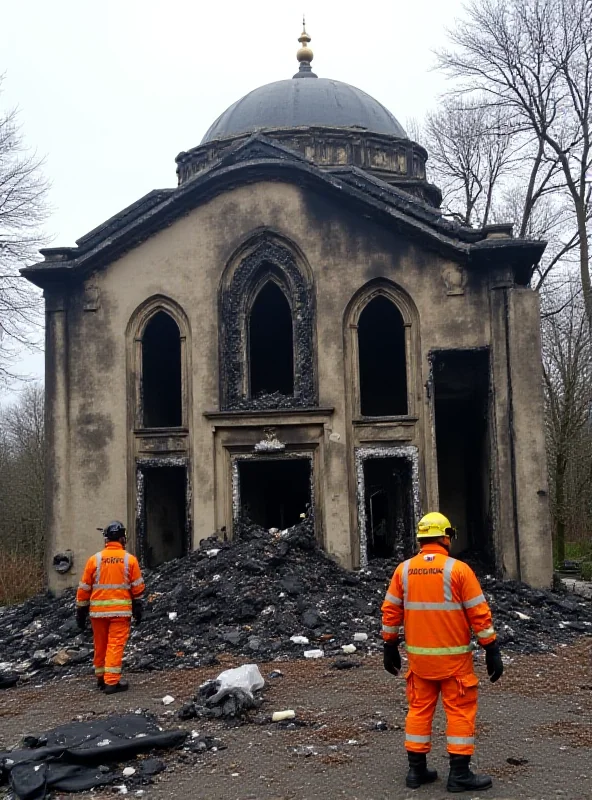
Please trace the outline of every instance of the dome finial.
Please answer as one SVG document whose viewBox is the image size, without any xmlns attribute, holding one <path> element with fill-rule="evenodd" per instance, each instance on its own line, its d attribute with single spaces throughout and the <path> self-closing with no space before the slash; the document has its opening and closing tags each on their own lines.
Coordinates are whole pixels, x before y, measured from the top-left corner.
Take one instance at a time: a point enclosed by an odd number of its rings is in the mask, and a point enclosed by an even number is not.
<svg viewBox="0 0 592 800">
<path fill-rule="evenodd" d="M 294 78 L 317 77 L 317 75 L 312 72 L 311 66 L 311 62 L 313 59 L 313 52 L 309 45 L 311 38 L 306 31 L 305 24 L 305 18 L 303 14 L 303 29 L 298 41 L 302 44 L 296 55 L 300 65 L 298 73 L 293 76 Z"/>
</svg>

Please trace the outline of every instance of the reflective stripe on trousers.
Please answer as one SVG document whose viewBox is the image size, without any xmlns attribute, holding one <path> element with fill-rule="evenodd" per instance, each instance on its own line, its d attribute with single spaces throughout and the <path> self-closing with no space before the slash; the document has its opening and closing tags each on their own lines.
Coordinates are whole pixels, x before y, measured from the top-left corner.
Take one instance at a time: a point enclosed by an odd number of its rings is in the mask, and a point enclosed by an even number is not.
<svg viewBox="0 0 592 800">
<path fill-rule="evenodd" d="M 126 618 L 91 618 L 94 643 L 94 657 L 93 662 L 96 674 L 102 674 L 96 670 L 103 670 L 106 685 L 115 684 L 119 682 L 125 645 L 129 636 L 130 628 L 130 620 Z"/>
<path fill-rule="evenodd" d="M 447 720 L 447 747 L 449 753 L 471 755 L 474 751 L 474 736 L 477 707 L 477 691 L 478 679 L 473 673 L 449 678 L 439 681 L 433 681 L 422 678 L 409 670 L 406 675 L 407 683 L 406 689 L 409 706 L 405 727 L 405 746 L 408 751 L 423 753 L 429 753 L 431 745 L 432 722 L 438 699 L 441 692 Z"/>
</svg>

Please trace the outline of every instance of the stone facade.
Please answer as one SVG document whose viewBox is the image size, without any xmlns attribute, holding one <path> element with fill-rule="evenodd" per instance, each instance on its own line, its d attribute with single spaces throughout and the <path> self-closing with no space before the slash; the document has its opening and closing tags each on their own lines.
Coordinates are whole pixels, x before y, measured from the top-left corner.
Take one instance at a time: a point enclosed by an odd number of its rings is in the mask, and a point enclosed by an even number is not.
<svg viewBox="0 0 592 800">
<path fill-rule="evenodd" d="M 174 557 L 218 530 L 229 536 L 247 501 L 253 514 L 272 522 L 278 492 L 287 492 L 278 521 L 294 522 L 283 511 L 298 508 L 313 516 L 318 540 L 343 565 L 355 569 L 382 552 L 368 541 L 383 541 L 394 561 L 413 547 L 413 529 L 419 514 L 439 508 L 460 527 L 456 551 L 477 550 L 499 574 L 541 586 L 550 584 L 552 568 L 545 457 L 537 295 L 527 285 L 545 245 L 513 239 L 509 228 L 467 229 L 443 219 L 437 208 L 437 190 L 425 182 L 422 148 L 397 139 L 387 144 L 380 174 L 365 164 L 354 144 L 360 133 L 304 131 L 302 135 L 269 132 L 203 146 L 179 157 L 180 187 L 151 193 L 80 240 L 76 248 L 45 250 L 45 260 L 23 272 L 44 290 L 46 302 L 47 492 L 50 587 L 56 591 L 77 583 L 86 558 L 101 545 L 96 528 L 117 517 L 127 523 L 132 547 L 147 564 Z M 287 390 L 274 390 L 272 363 L 261 392 L 253 394 L 255 346 L 273 347 L 254 325 L 255 306 L 265 287 L 290 310 L 292 361 Z M 368 357 L 368 343 L 381 314 L 398 338 L 396 365 L 388 336 Z M 62 576 L 50 567 L 55 553 L 72 550 L 73 568 Z M 391 401 L 378 385 L 376 398 L 367 398 L 378 368 L 392 387 Z M 328 139 L 347 143 L 342 157 L 318 158 Z M 365 402 L 386 403 L 384 413 L 365 413 Z M 396 177 L 416 182 L 405 192 Z M 265 305 L 273 332 L 275 310 Z M 171 341 L 170 354 L 163 359 L 163 342 Z M 154 364 L 162 364 L 162 379 L 154 375 Z M 371 302 L 377 314 L 363 315 Z M 406 175 L 408 159 L 417 164 Z M 398 369 L 397 386 L 389 376 Z"/>
</svg>

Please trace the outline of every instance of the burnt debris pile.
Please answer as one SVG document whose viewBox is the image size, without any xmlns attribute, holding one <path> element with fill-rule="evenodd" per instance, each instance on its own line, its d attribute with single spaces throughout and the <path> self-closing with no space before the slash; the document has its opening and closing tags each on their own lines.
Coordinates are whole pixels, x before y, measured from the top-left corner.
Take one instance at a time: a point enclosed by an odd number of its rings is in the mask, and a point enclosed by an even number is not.
<svg viewBox="0 0 592 800">
<path fill-rule="evenodd" d="M 213 537 L 202 542 L 199 549 L 183 558 L 168 562 L 146 574 L 146 609 L 141 627 L 133 626 L 123 666 L 128 670 L 154 670 L 215 664 L 223 652 L 251 661 L 324 656 L 338 659 L 356 651 L 358 655 L 378 650 L 380 643 L 380 605 L 395 565 L 392 561 L 372 560 L 369 569 L 351 573 L 341 568 L 316 545 L 311 523 L 307 521 L 286 531 L 265 530 L 244 522 L 232 544 Z M 92 655 L 91 628 L 80 634 L 74 619 L 74 591 L 69 591 L 58 599 L 44 593 L 16 606 L 0 609 L 0 674 L 15 673 L 42 681 L 57 675 L 89 671 Z M 500 581 L 482 574 L 482 585 L 492 607 L 501 645 L 506 651 L 543 652 L 592 632 L 592 604 L 580 596 L 532 589 L 520 583 Z"/>
<path fill-rule="evenodd" d="M 120 793 L 127 793 L 129 788 L 152 783 L 152 776 L 166 768 L 162 761 L 154 758 L 136 760 L 136 756 L 150 751 L 181 747 L 187 737 L 187 732 L 180 730 L 164 730 L 150 715 L 135 713 L 122 715 L 112 715 L 104 719 L 68 723 L 37 736 L 26 736 L 21 747 L 0 753 L 0 786 L 8 782 L 14 796 L 22 800 L 42 800 L 50 791 L 81 792 L 108 785 Z M 134 765 L 122 769 L 122 764 L 131 760 Z"/>
</svg>

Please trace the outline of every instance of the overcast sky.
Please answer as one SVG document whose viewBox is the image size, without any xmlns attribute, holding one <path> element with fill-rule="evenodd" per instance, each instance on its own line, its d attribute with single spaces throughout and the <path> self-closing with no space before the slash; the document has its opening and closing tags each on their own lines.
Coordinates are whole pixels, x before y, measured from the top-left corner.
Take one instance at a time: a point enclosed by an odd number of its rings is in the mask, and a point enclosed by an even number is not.
<svg viewBox="0 0 592 800">
<path fill-rule="evenodd" d="M 253 0 L 249 2 L 182 0 L 20 0 L 1 3 L 0 72 L 6 74 L 0 104 L 4 109 L 18 105 L 25 139 L 46 159 L 45 171 L 51 182 L 52 215 L 47 227 L 55 246 L 73 245 L 75 240 L 152 189 L 176 185 L 174 157 L 181 151 L 196 146 L 213 120 L 242 95 L 263 84 L 293 76 L 297 69 L 296 54 L 303 10 L 314 53 L 313 69 L 319 76 L 352 83 L 382 102 L 404 125 L 412 118 L 421 119 L 447 85 L 442 77 L 433 71 L 433 50 L 446 42 L 446 29 L 462 11 L 461 0 L 373 0 L 366 2 L 315 0 Z M 43 376 L 43 359 L 40 355 L 23 357 L 22 369 L 33 375 Z"/>
</svg>

